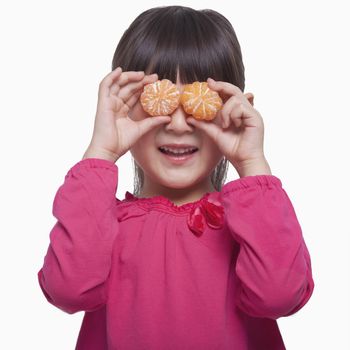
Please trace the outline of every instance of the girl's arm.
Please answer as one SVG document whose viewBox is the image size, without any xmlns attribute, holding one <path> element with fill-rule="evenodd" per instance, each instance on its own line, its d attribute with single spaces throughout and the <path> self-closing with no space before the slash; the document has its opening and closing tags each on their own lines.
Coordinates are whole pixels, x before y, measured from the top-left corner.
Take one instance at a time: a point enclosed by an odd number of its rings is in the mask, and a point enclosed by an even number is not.
<svg viewBox="0 0 350 350">
<path fill-rule="evenodd" d="M 244 177 L 227 183 L 222 190 L 222 198 L 225 209 L 227 224 L 231 233 L 240 246 L 236 264 L 238 283 L 236 298 L 236 305 L 250 316 L 276 319 L 282 316 L 288 316 L 296 312 L 304 306 L 311 296 L 314 288 L 311 265 L 310 256 L 302 235 L 302 231 L 292 204 L 279 179 L 273 175 L 257 175 Z"/>
<path fill-rule="evenodd" d="M 106 287 L 111 265 L 111 258 L 114 241 L 119 229 L 115 208 L 117 201 L 115 196 L 118 180 L 118 167 L 112 162 L 104 159 L 92 158 L 87 158 L 80 161 L 70 169 L 65 177 L 64 183 L 57 191 L 53 204 L 53 215 L 58 219 L 50 233 L 50 243 L 45 257 L 43 266 L 38 273 L 39 284 L 45 296 L 50 303 L 70 314 L 79 311 L 93 311 L 105 304 L 107 296 Z"/>
</svg>

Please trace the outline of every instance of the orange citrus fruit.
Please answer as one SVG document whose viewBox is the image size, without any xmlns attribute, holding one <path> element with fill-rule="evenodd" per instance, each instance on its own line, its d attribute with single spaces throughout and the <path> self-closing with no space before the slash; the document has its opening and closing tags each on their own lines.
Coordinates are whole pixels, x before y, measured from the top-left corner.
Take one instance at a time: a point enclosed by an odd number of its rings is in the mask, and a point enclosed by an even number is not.
<svg viewBox="0 0 350 350">
<path fill-rule="evenodd" d="M 217 92 L 209 88 L 207 82 L 200 82 L 196 81 L 191 84 L 186 84 L 183 91 L 181 95 L 180 101 L 186 113 L 191 114 L 195 118 L 199 120 L 211 120 L 215 118 L 217 112 L 222 108 L 223 102 L 221 98 Z"/>
<path fill-rule="evenodd" d="M 144 89 L 140 97 L 140 101 L 143 108 L 146 112 L 152 116 L 166 115 L 170 114 L 178 107 L 180 100 L 180 92 L 176 85 L 167 79 L 162 79 L 144 86 Z"/>
</svg>

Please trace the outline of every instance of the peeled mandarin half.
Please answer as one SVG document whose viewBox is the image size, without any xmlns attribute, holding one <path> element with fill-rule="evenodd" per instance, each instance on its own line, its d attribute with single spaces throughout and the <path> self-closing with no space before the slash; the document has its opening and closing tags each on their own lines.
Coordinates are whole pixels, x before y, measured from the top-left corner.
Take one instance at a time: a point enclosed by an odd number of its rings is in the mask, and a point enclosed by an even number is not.
<svg viewBox="0 0 350 350">
<path fill-rule="evenodd" d="M 221 98 L 217 92 L 209 88 L 207 82 L 200 82 L 196 81 L 191 84 L 186 84 L 183 91 L 181 95 L 180 101 L 186 113 L 191 114 L 195 118 L 199 120 L 211 120 L 215 118 L 217 112 L 222 108 L 223 102 Z"/>
<path fill-rule="evenodd" d="M 144 89 L 140 97 L 140 101 L 143 108 L 146 112 L 152 116 L 167 115 L 172 113 L 178 106 L 180 102 L 180 92 L 176 85 L 167 79 L 162 79 L 144 86 Z"/>
</svg>

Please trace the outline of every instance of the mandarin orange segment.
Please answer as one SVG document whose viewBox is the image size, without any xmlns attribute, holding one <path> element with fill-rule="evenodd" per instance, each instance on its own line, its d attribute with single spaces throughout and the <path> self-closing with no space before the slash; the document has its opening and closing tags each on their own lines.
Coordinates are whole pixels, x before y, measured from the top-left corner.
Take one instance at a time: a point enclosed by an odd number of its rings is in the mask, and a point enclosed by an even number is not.
<svg viewBox="0 0 350 350">
<path fill-rule="evenodd" d="M 144 89 L 140 97 L 140 101 L 143 108 L 146 112 L 152 116 L 167 115 L 171 114 L 178 106 L 180 102 L 180 92 L 176 85 L 167 79 L 162 79 L 144 86 Z"/>
<path fill-rule="evenodd" d="M 217 112 L 222 108 L 223 102 L 221 98 L 217 92 L 209 88 L 207 82 L 200 82 L 196 81 L 191 84 L 186 84 L 183 91 L 181 95 L 180 101 L 186 113 L 191 114 L 195 118 L 199 120 L 211 120 L 215 118 Z"/>
</svg>

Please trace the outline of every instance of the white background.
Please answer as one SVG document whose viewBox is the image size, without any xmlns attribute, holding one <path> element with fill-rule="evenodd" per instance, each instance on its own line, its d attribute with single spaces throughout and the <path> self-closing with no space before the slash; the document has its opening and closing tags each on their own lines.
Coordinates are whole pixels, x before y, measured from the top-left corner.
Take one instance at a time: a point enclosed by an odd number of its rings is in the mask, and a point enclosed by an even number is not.
<svg viewBox="0 0 350 350">
<path fill-rule="evenodd" d="M 1 60 L 0 70 L 1 160 L 1 317 L 2 321 L 0 343 L 0 349 L 73 349 L 84 313 L 69 315 L 49 304 L 39 288 L 36 275 L 42 265 L 49 241 L 49 233 L 55 222 L 51 212 L 54 196 L 68 169 L 81 159 L 92 134 L 99 82 L 110 71 L 113 54 L 120 37 L 129 25 L 143 10 L 160 5 L 183 5 L 198 9 L 211 8 L 224 14 L 232 23 L 241 45 L 246 72 L 246 90 L 255 94 L 255 107 L 263 116 L 265 127 L 265 154 L 274 175 L 278 176 L 292 201 L 311 255 L 315 287 L 314 294 L 306 306 L 295 315 L 277 320 L 288 350 L 319 349 L 350 349 L 349 226 L 349 130 L 349 19 L 345 1 L 292 1 L 186 1 L 178 3 L 149 1 L 137 6 L 135 2 L 102 1 L 33 1 L 2 2 L 0 10 Z M 132 166 L 130 152 L 117 161 L 121 173 L 116 197 L 123 198 L 126 190 L 132 191 Z M 238 178 L 237 172 L 231 165 L 227 181 Z"/>
</svg>

